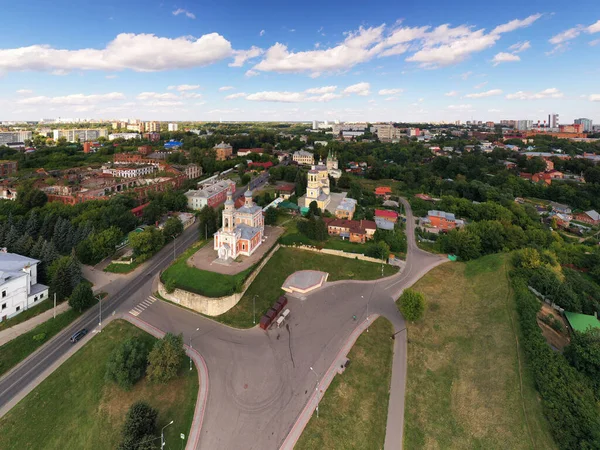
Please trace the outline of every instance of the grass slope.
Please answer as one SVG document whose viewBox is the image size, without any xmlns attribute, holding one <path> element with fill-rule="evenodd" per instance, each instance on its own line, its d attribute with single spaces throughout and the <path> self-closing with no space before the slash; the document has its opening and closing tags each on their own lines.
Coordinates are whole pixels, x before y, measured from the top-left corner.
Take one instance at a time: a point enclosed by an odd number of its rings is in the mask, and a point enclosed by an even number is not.
<svg viewBox="0 0 600 450">
<path fill-rule="evenodd" d="M 519 354 L 515 336 L 517 327 L 515 305 L 506 273 L 507 255 L 490 255 L 468 263 L 447 263 L 436 268 L 415 284 L 414 289 L 425 294 L 428 308 L 422 321 L 408 326 L 408 375 L 406 395 L 405 449 L 431 448 L 526 449 L 551 449 L 556 447 L 551 437 L 530 375 L 523 366 L 523 356 Z"/>
<path fill-rule="evenodd" d="M 364 332 L 358 339 L 348 356 L 351 362 L 343 374 L 335 377 L 319 405 L 319 418 L 313 415 L 295 447 L 296 450 L 323 449 L 382 449 L 384 444 L 389 398 L 389 390 L 393 352 L 393 341 L 388 337 L 394 332 L 390 322 L 383 318 L 378 318 L 371 326 L 368 333 Z"/>
<path fill-rule="evenodd" d="M 158 423 L 160 428 L 173 419 L 175 423 L 165 430 L 167 448 L 181 448 L 180 432 L 188 436 L 198 390 L 197 370 L 188 371 L 187 360 L 183 363 L 181 375 L 167 385 L 152 385 L 141 379 L 130 392 L 123 391 L 115 385 L 105 382 L 105 362 L 113 349 L 122 341 L 133 336 L 140 336 L 152 343 L 155 339 L 127 322 L 118 320 L 110 324 L 45 380 L 0 420 L 0 449 L 116 449 L 120 441 L 122 425 L 129 406 L 137 400 L 144 400 L 159 410 Z"/>
<path fill-rule="evenodd" d="M 323 271 L 329 273 L 328 281 L 332 281 L 348 279 L 365 280 L 377 279 L 381 277 L 381 264 L 312 252 L 290 248 L 280 248 L 273 255 L 250 286 L 238 304 L 227 312 L 215 318 L 217 320 L 228 325 L 241 328 L 248 328 L 253 326 L 253 299 L 256 295 L 256 323 L 260 318 L 284 292 L 281 288 L 287 277 L 296 271 L 309 269 Z M 384 276 L 389 276 L 397 272 L 397 268 L 384 264 Z"/>
</svg>

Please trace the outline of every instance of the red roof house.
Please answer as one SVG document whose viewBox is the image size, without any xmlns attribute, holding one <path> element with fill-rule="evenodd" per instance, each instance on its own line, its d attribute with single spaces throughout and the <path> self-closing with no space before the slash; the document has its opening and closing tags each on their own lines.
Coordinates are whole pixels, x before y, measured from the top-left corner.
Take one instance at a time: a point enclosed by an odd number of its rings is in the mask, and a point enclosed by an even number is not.
<svg viewBox="0 0 600 450">
<path fill-rule="evenodd" d="M 376 209 L 375 212 L 374 216 L 377 218 L 381 218 L 393 223 L 396 223 L 398 219 L 398 213 L 394 211 Z"/>
</svg>

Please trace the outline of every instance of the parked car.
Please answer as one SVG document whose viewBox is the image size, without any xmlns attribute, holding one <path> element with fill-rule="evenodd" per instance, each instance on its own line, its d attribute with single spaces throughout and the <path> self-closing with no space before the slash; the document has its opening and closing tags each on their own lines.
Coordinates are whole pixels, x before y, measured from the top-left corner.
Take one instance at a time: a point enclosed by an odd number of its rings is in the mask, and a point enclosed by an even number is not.
<svg viewBox="0 0 600 450">
<path fill-rule="evenodd" d="M 85 328 L 73 334 L 70 339 L 71 342 L 74 343 L 78 342 L 81 339 L 89 332 Z"/>
</svg>

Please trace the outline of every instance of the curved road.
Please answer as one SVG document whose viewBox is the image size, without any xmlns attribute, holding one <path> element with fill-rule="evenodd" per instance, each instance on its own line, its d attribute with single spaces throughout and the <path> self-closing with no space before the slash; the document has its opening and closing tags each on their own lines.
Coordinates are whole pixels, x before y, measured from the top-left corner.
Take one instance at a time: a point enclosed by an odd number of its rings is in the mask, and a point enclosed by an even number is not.
<svg viewBox="0 0 600 450">
<path fill-rule="evenodd" d="M 379 314 L 389 319 L 397 331 L 404 329 L 404 321 L 393 302 L 405 288 L 410 286 L 429 270 L 445 260 L 440 257 L 421 251 L 416 245 L 414 237 L 414 222 L 408 202 L 403 202 L 406 210 L 408 250 L 406 267 L 401 273 L 381 280 L 369 282 L 345 281 L 329 283 L 303 300 L 291 298 L 288 306 L 291 311 L 288 327 L 265 332 L 257 327 L 249 330 L 233 329 L 166 302 L 154 302 L 140 313 L 137 318 L 165 332 L 184 333 L 185 343 L 192 342 L 194 349 L 201 353 L 207 364 L 210 380 L 207 406 L 198 448 L 275 449 L 280 447 L 296 423 L 315 389 L 315 374 L 310 372 L 311 366 L 320 379 L 336 359 L 341 349 L 357 326 L 353 314 L 363 321 L 370 314 Z M 91 330 L 97 323 L 97 309 L 94 308 L 0 381 L 0 409 L 4 406 L 48 367 L 63 357 L 73 347 L 67 340 L 71 334 L 84 326 Z M 406 349 L 406 333 L 399 332 L 396 342 L 385 449 L 400 449 L 402 444 Z M 136 276 L 106 302 L 104 310 L 125 313 L 144 300 L 152 293 L 152 278 L 172 261 L 172 248 L 168 245 Z M 179 253 L 196 239 L 195 227 L 190 227 L 178 241 Z"/>
</svg>

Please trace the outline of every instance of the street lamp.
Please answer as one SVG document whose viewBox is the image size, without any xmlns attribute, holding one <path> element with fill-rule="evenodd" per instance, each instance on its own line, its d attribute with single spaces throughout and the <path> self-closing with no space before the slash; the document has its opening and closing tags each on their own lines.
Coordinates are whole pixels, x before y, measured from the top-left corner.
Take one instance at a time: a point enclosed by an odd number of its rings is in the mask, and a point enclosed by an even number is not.
<svg viewBox="0 0 600 450">
<path fill-rule="evenodd" d="M 101 332 L 102 330 L 102 299 L 101 295 L 98 295 L 99 307 L 99 331 L 97 332 Z"/>
<path fill-rule="evenodd" d="M 256 293 L 253 298 L 253 324 L 256 324 L 256 320 L 255 307 L 255 300 L 258 295 Z"/>
<path fill-rule="evenodd" d="M 190 372 L 192 369 L 192 363 L 191 350 L 193 350 L 192 339 L 192 338 L 196 331 L 197 333 L 199 330 L 199 328 L 196 328 L 195 332 L 191 334 L 189 339 L 190 355 Z"/>
<path fill-rule="evenodd" d="M 395 336 L 405 330 L 406 330 L 406 327 L 392 334 L 390 337 L 392 340 L 395 340 Z"/>
<path fill-rule="evenodd" d="M 317 379 L 317 384 L 315 389 L 317 393 L 317 402 L 316 411 L 317 419 L 319 416 L 319 391 L 318 393 L 319 387 L 319 377 L 312 367 L 310 367 L 310 369 L 315 375 Z"/>
<path fill-rule="evenodd" d="M 164 429 L 173 424 L 173 419 L 169 424 L 165 425 L 161 430 L 161 450 L 162 450 L 165 444 L 164 439 Z"/>
</svg>

